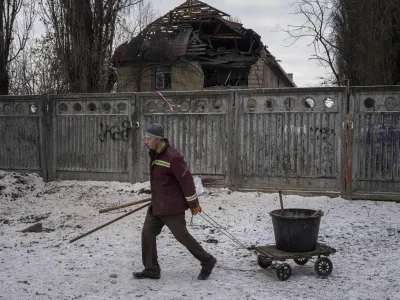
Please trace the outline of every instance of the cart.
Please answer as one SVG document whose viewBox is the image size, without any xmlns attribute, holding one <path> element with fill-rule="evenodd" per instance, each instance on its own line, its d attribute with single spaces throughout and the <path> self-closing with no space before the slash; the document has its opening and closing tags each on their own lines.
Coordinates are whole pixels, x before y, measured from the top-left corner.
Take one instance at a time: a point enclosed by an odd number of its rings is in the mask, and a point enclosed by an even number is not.
<svg viewBox="0 0 400 300">
<path fill-rule="evenodd" d="M 314 270 L 317 275 L 324 277 L 331 275 L 333 267 L 331 260 L 327 256 L 336 252 L 335 249 L 319 242 L 315 250 L 307 252 L 288 252 L 276 249 L 276 245 L 258 246 L 253 246 L 247 249 L 254 251 L 257 255 L 257 261 L 259 266 L 264 269 L 270 267 L 276 270 L 276 274 L 279 280 L 284 281 L 290 278 L 292 272 L 290 264 L 285 263 L 280 263 L 277 261 L 284 261 L 292 258 L 297 265 L 304 265 L 313 257 L 317 257 L 314 263 Z"/>
<path fill-rule="evenodd" d="M 280 263 L 277 261 L 284 261 L 292 258 L 297 265 L 305 265 L 309 260 L 314 261 L 314 270 L 318 276 L 325 277 L 331 275 L 333 268 L 332 262 L 327 256 L 336 253 L 335 249 L 327 245 L 318 242 L 314 250 L 306 252 L 290 252 L 277 249 L 276 245 L 256 246 L 247 247 L 236 238 L 206 213 L 203 211 L 199 215 L 222 233 L 241 247 L 256 254 L 258 265 L 264 269 L 270 267 L 276 270 L 276 273 L 279 280 L 284 281 L 290 278 L 292 272 L 290 264 L 284 263 Z M 314 257 L 318 257 L 315 261 L 311 260 Z"/>
</svg>

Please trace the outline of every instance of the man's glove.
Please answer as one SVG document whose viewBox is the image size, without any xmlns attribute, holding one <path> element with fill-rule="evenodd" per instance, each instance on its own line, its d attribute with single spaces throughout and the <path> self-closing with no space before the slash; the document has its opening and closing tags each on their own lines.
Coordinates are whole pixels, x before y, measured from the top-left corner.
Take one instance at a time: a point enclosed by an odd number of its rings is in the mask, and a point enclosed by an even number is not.
<svg viewBox="0 0 400 300">
<path fill-rule="evenodd" d="M 193 208 L 190 208 L 192 213 L 192 215 L 196 215 L 197 213 L 201 212 L 201 208 L 200 205 L 197 206 Z"/>
</svg>

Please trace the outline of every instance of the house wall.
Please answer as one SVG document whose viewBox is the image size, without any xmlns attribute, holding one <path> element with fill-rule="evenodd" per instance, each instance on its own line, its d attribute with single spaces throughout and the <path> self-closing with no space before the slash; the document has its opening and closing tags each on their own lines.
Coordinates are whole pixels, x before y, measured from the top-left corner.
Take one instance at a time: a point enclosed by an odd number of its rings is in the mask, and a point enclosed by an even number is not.
<svg viewBox="0 0 400 300">
<path fill-rule="evenodd" d="M 151 68 L 144 69 L 142 72 L 139 72 L 140 68 L 136 65 L 132 65 L 128 66 L 124 66 L 118 67 L 117 92 L 144 92 L 152 90 L 152 75 Z M 138 79 L 139 75 L 140 77 L 139 84 L 140 86 L 138 90 Z"/>
<path fill-rule="evenodd" d="M 171 66 L 171 91 L 181 91 L 200 90 L 204 89 L 204 74 L 199 63 L 197 62 L 180 62 Z M 142 75 L 140 75 L 139 67 L 131 66 L 123 66 L 118 68 L 118 77 L 117 92 L 144 92 L 155 91 L 154 86 L 151 67 L 146 70 L 142 71 Z M 248 88 L 276 88 L 291 87 L 291 85 L 287 84 L 287 80 L 280 79 L 278 75 L 269 67 L 264 58 L 259 58 L 255 64 L 253 64 L 250 70 L 248 78 Z M 137 88 L 137 76 L 141 76 L 140 85 L 140 89 Z"/>
<path fill-rule="evenodd" d="M 181 91 L 198 90 L 203 89 L 204 81 L 204 74 L 200 65 L 198 62 L 181 62 L 171 66 L 171 91 Z M 145 92 L 154 91 L 153 77 L 151 68 L 148 68 L 142 72 L 140 83 L 140 91 L 137 87 L 137 80 L 140 73 L 137 65 L 126 66 L 118 67 L 118 77 L 117 92 Z"/>
<path fill-rule="evenodd" d="M 181 63 L 171 66 L 172 74 L 172 78 L 171 83 L 172 87 L 171 91 L 182 91 L 199 90 L 203 89 L 204 83 L 204 74 L 200 65 L 198 62 L 190 62 L 186 63 Z"/>
<path fill-rule="evenodd" d="M 276 88 L 291 87 L 291 85 L 284 83 L 287 81 L 280 78 L 268 65 L 265 61 L 265 58 L 259 58 L 255 64 L 253 64 L 250 70 L 248 80 L 248 88 Z"/>
<path fill-rule="evenodd" d="M 248 78 L 248 88 L 259 88 L 266 87 L 268 86 L 264 84 L 265 80 L 265 72 L 264 70 L 266 66 L 264 60 L 260 57 L 255 64 L 253 64 L 250 70 Z"/>
</svg>

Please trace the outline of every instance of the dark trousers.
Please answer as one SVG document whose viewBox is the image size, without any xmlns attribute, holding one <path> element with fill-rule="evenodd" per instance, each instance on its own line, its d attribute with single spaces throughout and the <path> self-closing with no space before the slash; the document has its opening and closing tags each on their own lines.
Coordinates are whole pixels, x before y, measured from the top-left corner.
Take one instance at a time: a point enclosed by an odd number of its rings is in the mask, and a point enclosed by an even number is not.
<svg viewBox="0 0 400 300">
<path fill-rule="evenodd" d="M 150 206 L 147 213 L 142 231 L 142 261 L 146 271 L 158 274 L 160 273 L 160 267 L 158 262 L 156 238 L 160 233 L 164 225 L 168 227 L 176 239 L 189 250 L 192 255 L 201 262 L 202 270 L 207 271 L 212 260 L 213 256 L 204 250 L 188 231 L 186 226 L 185 213 L 181 213 L 172 215 L 154 215 Z"/>
</svg>

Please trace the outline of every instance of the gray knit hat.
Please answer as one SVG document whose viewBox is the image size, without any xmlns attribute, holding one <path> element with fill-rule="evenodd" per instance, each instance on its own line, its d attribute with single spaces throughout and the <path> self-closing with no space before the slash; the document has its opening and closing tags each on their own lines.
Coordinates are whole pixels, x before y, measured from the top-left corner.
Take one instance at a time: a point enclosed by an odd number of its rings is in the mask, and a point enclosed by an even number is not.
<svg viewBox="0 0 400 300">
<path fill-rule="evenodd" d="M 146 132 L 146 135 L 159 139 L 164 139 L 164 129 L 162 125 L 158 123 L 152 123 L 148 128 Z"/>
</svg>

